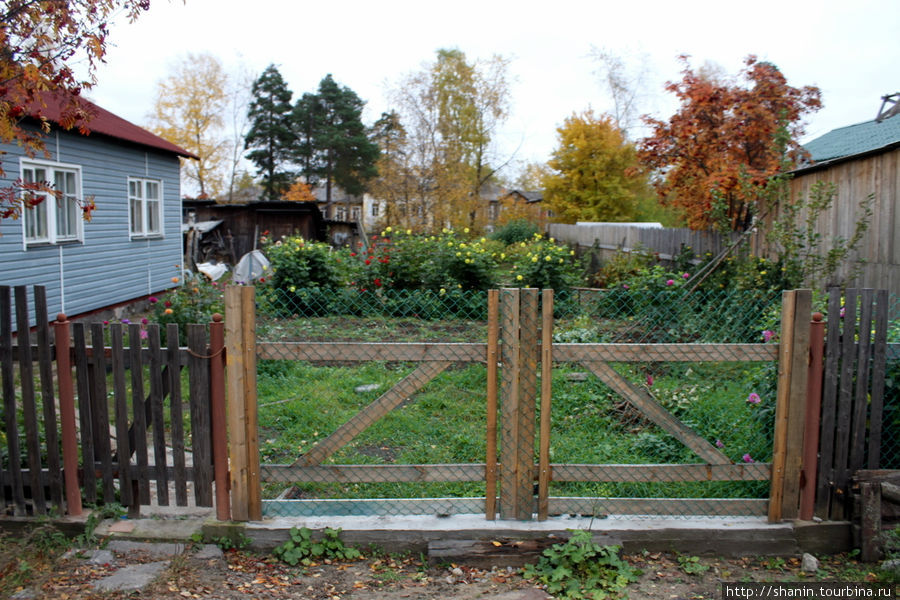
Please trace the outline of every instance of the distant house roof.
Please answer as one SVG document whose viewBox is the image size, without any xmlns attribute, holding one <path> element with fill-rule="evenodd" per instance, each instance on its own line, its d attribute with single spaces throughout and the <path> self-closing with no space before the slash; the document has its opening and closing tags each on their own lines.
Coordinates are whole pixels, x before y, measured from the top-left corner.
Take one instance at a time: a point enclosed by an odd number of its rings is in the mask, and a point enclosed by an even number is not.
<svg viewBox="0 0 900 600">
<path fill-rule="evenodd" d="M 541 202 L 543 199 L 543 191 L 529 191 L 513 189 L 508 191 L 505 195 L 518 195 L 524 199 L 527 203 Z"/>
<path fill-rule="evenodd" d="M 822 163 L 848 159 L 859 155 L 889 150 L 895 147 L 900 147 L 900 116 L 895 116 L 881 121 L 869 121 L 836 129 L 803 145 L 811 156 L 812 164 L 806 165 L 801 170 L 822 166 Z"/>
<path fill-rule="evenodd" d="M 90 133 L 102 135 L 172 153 L 187 158 L 198 158 L 196 155 L 124 119 L 104 109 L 84 98 L 79 96 L 78 102 L 92 116 L 86 125 Z M 62 110 L 65 100 L 57 94 L 47 93 L 42 96 L 46 106 L 42 106 L 36 100 L 28 109 L 28 113 L 35 118 L 44 118 L 57 124 L 60 122 Z"/>
</svg>

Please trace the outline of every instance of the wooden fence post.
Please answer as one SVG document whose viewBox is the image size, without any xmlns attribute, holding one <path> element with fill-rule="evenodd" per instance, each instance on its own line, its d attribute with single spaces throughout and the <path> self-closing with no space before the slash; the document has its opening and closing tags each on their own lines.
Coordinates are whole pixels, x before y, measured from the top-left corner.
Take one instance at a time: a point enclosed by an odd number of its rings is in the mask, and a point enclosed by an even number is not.
<svg viewBox="0 0 900 600">
<path fill-rule="evenodd" d="M 777 522 L 783 519 L 797 519 L 799 512 L 799 489 L 802 457 L 807 375 L 809 356 L 809 325 L 811 306 L 811 290 L 793 290 L 783 292 L 777 392 L 772 465 L 768 518 L 770 522 Z"/>
<path fill-rule="evenodd" d="M 54 329 L 60 409 L 60 421 L 62 437 L 63 466 L 67 512 L 71 516 L 80 516 L 82 512 L 81 492 L 78 482 L 78 455 L 74 393 L 71 366 L 69 321 L 64 313 L 59 313 Z"/>
<path fill-rule="evenodd" d="M 486 468 L 485 472 L 486 492 L 485 512 L 487 520 L 496 520 L 497 462 L 497 426 L 498 392 L 499 328 L 499 290 L 488 290 L 488 339 L 486 357 L 487 365 L 486 414 Z"/>
<path fill-rule="evenodd" d="M 231 519 L 231 512 L 229 491 L 228 454 L 226 419 L 225 380 L 225 332 L 222 314 L 216 313 L 210 326 L 210 401 L 212 432 L 212 447 L 214 470 L 216 515 L 218 520 L 226 521 Z"/>
<path fill-rule="evenodd" d="M 810 326 L 809 367 L 807 377 L 807 392 L 802 465 L 799 519 L 804 520 L 811 520 L 814 513 L 818 466 L 819 434 L 823 384 L 823 373 L 825 324 L 822 313 L 817 312 L 812 315 Z"/>
<path fill-rule="evenodd" d="M 500 316 L 501 354 L 502 369 L 501 386 L 501 419 L 502 443 L 500 468 L 500 519 L 515 519 L 519 490 L 516 484 L 515 458 L 517 453 L 519 431 L 516 426 L 518 412 L 520 379 L 518 374 L 520 363 L 519 355 L 520 349 L 519 331 L 520 289 L 502 289 L 500 295 L 501 312 Z"/>
<path fill-rule="evenodd" d="M 551 413 L 552 401 L 552 353 L 554 298 L 552 289 L 544 289 L 542 293 L 541 312 L 542 317 L 541 336 L 541 396 L 539 452 L 538 491 L 538 503 L 537 511 L 539 521 L 547 520 L 549 511 L 549 485 L 551 477 L 550 462 Z"/>
<path fill-rule="evenodd" d="M 255 294 L 255 288 L 248 286 L 227 286 L 225 295 L 226 307 L 225 327 L 228 403 L 228 419 L 230 443 L 232 498 L 232 518 L 241 521 L 261 519 L 261 498 L 256 391 Z"/>
</svg>

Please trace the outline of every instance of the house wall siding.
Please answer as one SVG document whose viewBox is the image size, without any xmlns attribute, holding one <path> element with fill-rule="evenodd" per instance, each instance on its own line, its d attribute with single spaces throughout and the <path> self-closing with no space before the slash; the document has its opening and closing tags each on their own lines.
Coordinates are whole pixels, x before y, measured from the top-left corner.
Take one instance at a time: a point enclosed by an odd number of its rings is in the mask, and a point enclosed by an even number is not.
<svg viewBox="0 0 900 600">
<path fill-rule="evenodd" d="M 22 221 L 9 219 L 0 222 L 0 285 L 43 285 L 47 287 L 48 307 L 52 315 L 59 312 L 75 315 L 140 297 L 172 287 L 172 277 L 179 276 L 182 252 L 179 160 L 177 156 L 148 148 L 122 143 L 104 136 L 83 136 L 63 131 L 53 131 L 45 142 L 50 157 L 38 156 L 34 158 L 81 166 L 82 195 L 93 198 L 96 205 L 92 220 L 84 223 L 84 243 L 24 248 Z M 163 237 L 130 240 L 127 177 L 145 177 L 162 181 Z M 7 186 L 20 176 L 20 158 L 25 155 L 18 146 L 6 146 L 2 160 L 5 173 L 0 186 Z"/>
</svg>

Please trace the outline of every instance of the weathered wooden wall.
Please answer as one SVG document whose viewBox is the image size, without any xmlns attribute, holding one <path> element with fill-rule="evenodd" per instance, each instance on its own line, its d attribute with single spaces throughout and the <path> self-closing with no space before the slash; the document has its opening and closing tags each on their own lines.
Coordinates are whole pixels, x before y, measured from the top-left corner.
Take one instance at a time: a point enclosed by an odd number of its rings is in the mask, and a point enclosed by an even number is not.
<svg viewBox="0 0 900 600">
<path fill-rule="evenodd" d="M 872 219 L 869 228 L 857 250 L 837 272 L 837 280 L 825 284 L 845 284 L 850 287 L 887 289 L 894 295 L 900 294 L 900 183 L 900 149 L 807 170 L 797 174 L 791 184 L 791 198 L 807 197 L 812 185 L 820 180 L 837 185 L 837 195 L 831 208 L 820 215 L 817 221 L 817 231 L 823 235 L 823 249 L 830 247 L 828 241 L 838 237 L 849 239 L 853 234 L 853 229 L 861 214 L 858 206 L 870 193 L 874 198 Z M 761 227 L 753 242 L 754 252 L 761 255 L 773 255 L 772 249 L 766 245 L 764 237 L 765 228 Z M 801 214 L 798 225 L 807 217 Z M 848 277 L 855 272 L 859 273 L 854 277 Z"/>
</svg>

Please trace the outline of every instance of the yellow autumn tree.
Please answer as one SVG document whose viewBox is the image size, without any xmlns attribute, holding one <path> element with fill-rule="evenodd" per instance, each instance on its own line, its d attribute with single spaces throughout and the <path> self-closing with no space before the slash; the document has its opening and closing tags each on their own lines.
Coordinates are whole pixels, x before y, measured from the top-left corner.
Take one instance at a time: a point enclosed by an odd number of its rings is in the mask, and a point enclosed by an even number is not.
<svg viewBox="0 0 900 600">
<path fill-rule="evenodd" d="M 227 112 L 228 100 L 227 89 L 228 77 L 220 61 L 214 55 L 188 53 L 173 65 L 170 76 L 157 83 L 157 92 L 151 122 L 151 129 L 154 133 L 196 155 L 198 160 L 183 159 L 182 172 L 185 181 L 197 189 L 200 197 L 216 197 L 224 191 L 226 174 L 229 162 L 229 142 L 224 130 L 223 115 Z"/>
<path fill-rule="evenodd" d="M 638 199 L 650 193 L 646 175 L 637 168 L 636 151 L 634 145 L 628 142 L 621 131 L 607 115 L 595 116 L 592 109 L 571 115 L 557 130 L 559 144 L 547 164 L 549 170 L 542 178 L 544 200 L 555 214 L 558 222 L 593 221 L 620 222 L 633 220 Z"/>
</svg>

